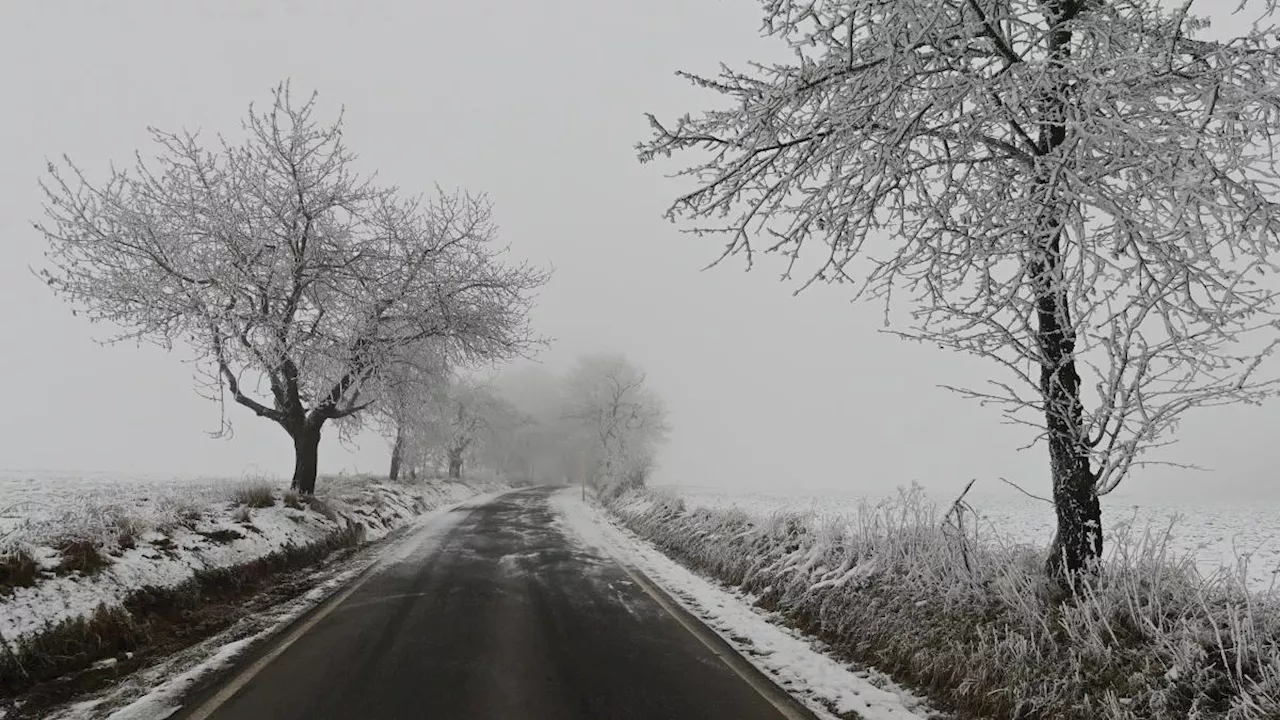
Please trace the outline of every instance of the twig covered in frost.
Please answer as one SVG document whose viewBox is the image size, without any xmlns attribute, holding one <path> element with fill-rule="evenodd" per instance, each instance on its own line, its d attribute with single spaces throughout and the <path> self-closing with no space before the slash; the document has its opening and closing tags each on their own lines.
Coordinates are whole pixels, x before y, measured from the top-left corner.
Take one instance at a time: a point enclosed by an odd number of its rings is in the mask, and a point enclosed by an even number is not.
<svg viewBox="0 0 1280 720">
<path fill-rule="evenodd" d="M 721 107 L 665 123 L 650 115 L 653 136 L 637 148 L 642 162 L 687 152 L 695 158 L 676 172 L 696 185 L 670 205 L 669 218 L 691 220 L 690 232 L 722 240 L 722 258 L 779 254 L 787 276 L 850 286 L 853 296 L 880 299 L 889 325 L 895 299 L 910 299 L 894 334 L 988 359 L 1005 373 L 986 386 L 953 388 L 1032 428 L 1048 447 L 1058 525 L 1051 564 L 1071 573 L 1088 568 L 1103 552 L 1098 498 L 1170 438 L 1180 416 L 1191 407 L 1258 401 L 1276 388 L 1260 365 L 1276 348 L 1280 220 L 1276 139 L 1280 126 L 1280 49 L 1275 28 L 1262 22 L 1245 35 L 1221 42 L 1202 40 L 1207 21 L 1158 0 L 893 0 L 763 0 L 764 32 L 792 50 L 792 62 L 724 69 L 714 78 L 681 73 L 690 82 L 729 101 Z"/>
</svg>

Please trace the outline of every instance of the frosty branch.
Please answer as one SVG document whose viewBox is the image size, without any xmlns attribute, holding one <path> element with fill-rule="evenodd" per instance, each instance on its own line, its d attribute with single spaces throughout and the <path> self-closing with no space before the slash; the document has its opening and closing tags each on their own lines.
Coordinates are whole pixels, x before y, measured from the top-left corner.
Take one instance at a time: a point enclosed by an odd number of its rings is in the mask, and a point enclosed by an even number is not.
<svg viewBox="0 0 1280 720">
<path fill-rule="evenodd" d="M 315 118 L 315 97 L 294 104 L 287 85 L 280 85 L 265 112 L 250 108 L 241 145 L 222 139 L 209 151 L 196 133 L 151 132 L 158 152 L 151 162 L 138 155 L 132 171 L 113 169 L 105 182 L 94 184 L 69 160 L 51 167 L 44 183 L 47 221 L 36 226 L 49 242 L 49 265 L 41 274 L 56 293 L 95 319 L 121 328 L 120 338 L 146 339 L 168 347 L 185 342 L 202 362 L 202 381 L 212 397 L 220 399 L 226 390 L 235 402 L 281 425 L 293 439 L 297 453 L 293 484 L 304 493 L 314 490 L 319 433 L 326 422 L 356 423 L 378 395 L 367 391 L 402 360 L 405 347 L 430 341 L 463 358 L 500 359 L 520 353 L 534 341 L 525 323 L 533 292 L 546 280 L 545 274 L 524 265 L 503 264 L 488 201 L 482 196 L 438 193 L 431 199 L 407 198 L 355 175 L 342 136 L 342 120 L 326 125 Z"/>
<path fill-rule="evenodd" d="M 1058 572 L 1085 569 L 1102 551 L 1098 495 L 1114 488 L 1149 449 L 1166 441 L 1180 416 L 1193 406 L 1259 399 L 1274 387 L 1258 366 L 1274 347 L 1275 259 L 1280 233 L 1273 137 L 1280 124 L 1276 34 L 1266 27 L 1225 43 L 1199 40 L 1206 23 L 1190 14 L 1190 2 L 1170 11 L 1154 0 L 850 0 L 810 3 L 764 0 L 765 32 L 785 42 L 796 55 L 792 63 L 723 71 L 715 80 L 685 73 L 693 83 L 729 98 L 731 107 L 664 124 L 651 116 L 654 137 L 638 147 L 641 161 L 697 150 L 700 158 L 677 172 L 697 183 L 694 190 L 676 199 L 668 215 L 693 221 L 691 232 L 725 238 L 724 258 L 771 253 L 786 257 L 787 277 L 808 267 L 803 287 L 814 282 L 850 284 L 856 296 L 882 299 L 887 321 L 894 291 L 910 297 L 911 321 L 897 333 L 990 359 L 1008 371 L 1008 380 L 966 393 L 1002 406 L 1010 418 L 1036 426 L 1049 451 L 1058 524 L 1051 563 Z"/>
</svg>

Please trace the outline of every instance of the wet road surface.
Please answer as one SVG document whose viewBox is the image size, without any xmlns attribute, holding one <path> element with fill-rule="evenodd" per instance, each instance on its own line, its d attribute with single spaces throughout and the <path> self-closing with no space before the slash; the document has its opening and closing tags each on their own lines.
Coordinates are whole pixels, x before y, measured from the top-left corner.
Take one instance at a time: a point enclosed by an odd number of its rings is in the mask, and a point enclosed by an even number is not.
<svg viewBox="0 0 1280 720">
<path fill-rule="evenodd" d="M 618 563 L 566 535 L 548 501 L 551 489 L 528 489 L 502 495 L 482 505 L 451 511 L 464 514 L 444 538 L 423 538 L 421 548 L 381 567 L 248 679 L 244 670 L 232 674 L 216 709 L 207 697 L 186 712 L 223 720 L 320 720 L 330 718 L 540 718 L 750 720 L 788 717 L 636 583 Z"/>
</svg>

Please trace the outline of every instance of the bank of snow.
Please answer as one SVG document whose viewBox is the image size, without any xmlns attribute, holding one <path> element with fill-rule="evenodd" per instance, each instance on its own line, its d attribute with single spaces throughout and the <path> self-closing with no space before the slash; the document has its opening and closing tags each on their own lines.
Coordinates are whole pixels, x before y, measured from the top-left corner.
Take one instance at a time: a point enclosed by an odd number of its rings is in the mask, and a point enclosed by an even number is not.
<svg viewBox="0 0 1280 720">
<path fill-rule="evenodd" d="M 129 626 L 140 605 L 152 610 L 156 597 L 190 588 L 211 577 L 230 576 L 247 567 L 260 574 L 285 565 L 317 559 L 335 549 L 382 537 L 432 508 L 461 501 L 493 486 L 447 482 L 392 483 L 368 478 L 345 477 L 322 481 L 323 495 L 304 499 L 260 481 L 225 485 L 221 493 L 210 491 L 195 493 L 176 485 L 168 494 L 153 492 L 132 502 L 84 503 L 9 530 L 0 549 L 0 638 L 9 648 L 0 655 L 0 689 L 10 693 L 40 679 L 78 668 L 123 651 L 133 641 L 103 642 L 103 627 Z"/>
<path fill-rule="evenodd" d="M 247 650 L 280 635 L 304 614 L 352 584 L 353 580 L 386 565 L 404 561 L 409 554 L 426 552 L 435 547 L 465 516 L 451 510 L 485 504 L 507 489 L 499 488 L 461 502 L 441 505 L 411 521 L 403 534 L 389 546 L 376 548 L 314 573 L 312 589 L 296 598 L 243 618 L 226 630 L 142 669 L 107 689 L 51 712 L 45 720 L 163 720 L 179 712 L 189 700 L 191 691 L 224 669 L 236 663 Z"/>
<path fill-rule="evenodd" d="M 752 606 L 750 599 L 707 581 L 667 557 L 650 545 L 611 523 L 598 507 L 586 504 L 571 490 L 554 495 L 553 502 L 570 533 L 590 545 L 603 550 L 646 574 L 774 681 L 823 718 L 849 717 L 867 720 L 912 720 L 931 716 L 922 700 L 879 674 L 854 668 L 820 651 L 811 640 L 771 620 L 768 614 Z"/>
</svg>

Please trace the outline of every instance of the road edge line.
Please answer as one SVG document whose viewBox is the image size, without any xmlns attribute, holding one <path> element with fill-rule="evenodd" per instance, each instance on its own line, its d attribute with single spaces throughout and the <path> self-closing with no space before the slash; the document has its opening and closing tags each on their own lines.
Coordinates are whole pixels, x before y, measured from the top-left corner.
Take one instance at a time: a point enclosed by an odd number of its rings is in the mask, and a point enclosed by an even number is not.
<svg viewBox="0 0 1280 720">
<path fill-rule="evenodd" d="M 818 716 L 743 655 L 718 633 L 681 604 L 644 572 L 619 556 L 612 547 L 601 547 L 643 591 L 651 597 L 670 615 L 732 671 L 746 682 L 788 720 L 818 720 Z"/>
<path fill-rule="evenodd" d="M 215 712 L 289 647 L 345 601 L 385 564 L 382 557 L 375 557 L 351 578 L 337 585 L 323 598 L 294 618 L 255 641 L 248 652 L 221 673 L 214 671 L 195 687 L 183 693 L 184 700 L 195 699 L 195 704 L 185 703 L 171 716 L 171 720 L 204 720 Z M 481 498 L 491 499 L 520 489 L 511 488 L 495 493 L 481 493 L 461 501 L 434 509 L 420 517 L 440 512 L 446 513 L 462 509 L 470 510 L 472 503 Z M 392 531 L 403 535 L 395 541 L 404 541 L 413 530 L 411 526 L 403 526 Z M 394 543 L 389 543 L 378 555 L 390 550 Z M 377 542 L 381 543 L 393 537 L 389 536 Z M 246 666 L 249 657 L 254 657 Z"/>
<path fill-rule="evenodd" d="M 374 562 L 362 571 L 345 586 L 339 586 L 336 595 L 332 595 L 312 610 L 299 618 L 281 633 L 282 637 L 266 652 L 259 656 L 247 667 L 242 669 L 228 681 L 221 684 L 216 692 L 199 705 L 180 715 L 183 720 L 204 720 L 214 713 L 266 667 L 320 621 L 330 614 L 364 584 L 380 563 Z M 263 638 L 269 642 L 276 638 Z"/>
</svg>

